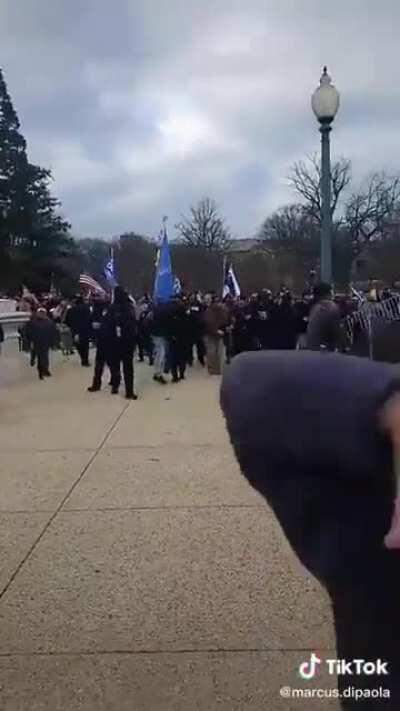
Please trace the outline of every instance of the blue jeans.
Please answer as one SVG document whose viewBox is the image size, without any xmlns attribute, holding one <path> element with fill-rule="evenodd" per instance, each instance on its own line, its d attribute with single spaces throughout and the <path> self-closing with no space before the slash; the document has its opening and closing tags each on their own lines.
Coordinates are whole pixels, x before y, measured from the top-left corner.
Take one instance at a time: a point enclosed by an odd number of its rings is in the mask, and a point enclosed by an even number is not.
<svg viewBox="0 0 400 711">
<path fill-rule="evenodd" d="M 163 375 L 166 356 L 167 346 L 167 342 L 165 338 L 156 336 L 153 336 L 154 348 L 154 374 L 158 376 Z"/>
</svg>

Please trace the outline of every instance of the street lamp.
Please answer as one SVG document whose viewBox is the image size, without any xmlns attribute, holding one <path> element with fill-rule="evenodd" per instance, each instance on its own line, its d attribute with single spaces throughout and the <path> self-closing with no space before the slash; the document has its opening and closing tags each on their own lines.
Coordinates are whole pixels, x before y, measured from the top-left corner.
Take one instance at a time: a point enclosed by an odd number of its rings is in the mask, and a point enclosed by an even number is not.
<svg viewBox="0 0 400 711">
<path fill-rule="evenodd" d="M 313 94 L 311 101 L 313 111 L 320 124 L 321 140 L 321 180 L 320 184 L 321 198 L 321 280 L 328 283 L 332 283 L 332 226 L 331 203 L 331 176 L 330 153 L 330 138 L 331 124 L 335 117 L 339 107 L 340 99 L 339 92 L 332 84 L 325 65 L 320 81 L 320 85 Z"/>
</svg>

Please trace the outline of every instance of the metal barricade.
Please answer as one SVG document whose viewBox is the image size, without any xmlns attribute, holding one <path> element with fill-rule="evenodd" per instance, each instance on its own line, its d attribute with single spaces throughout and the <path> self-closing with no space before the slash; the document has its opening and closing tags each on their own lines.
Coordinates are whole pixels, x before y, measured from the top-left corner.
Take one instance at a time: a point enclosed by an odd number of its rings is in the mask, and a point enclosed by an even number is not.
<svg viewBox="0 0 400 711">
<path fill-rule="evenodd" d="M 374 303 L 364 301 L 360 306 L 358 310 L 348 316 L 344 320 L 344 328 L 349 342 L 353 347 L 355 337 L 361 330 L 367 334 L 369 347 L 369 357 L 373 359 L 373 337 L 374 325 L 400 320 L 400 296 L 396 295 L 386 300 L 380 302 Z"/>
</svg>

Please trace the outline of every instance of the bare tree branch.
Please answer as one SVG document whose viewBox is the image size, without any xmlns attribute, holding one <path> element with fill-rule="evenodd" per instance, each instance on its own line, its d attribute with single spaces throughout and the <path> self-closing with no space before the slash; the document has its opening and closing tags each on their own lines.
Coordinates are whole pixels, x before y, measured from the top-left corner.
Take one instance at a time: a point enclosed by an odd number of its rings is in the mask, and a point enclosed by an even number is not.
<svg viewBox="0 0 400 711">
<path fill-rule="evenodd" d="M 282 253 L 286 253 L 291 252 L 297 255 L 299 259 L 308 262 L 316 262 L 319 252 L 319 227 L 317 222 L 310 214 L 305 206 L 297 203 L 284 206 L 276 211 L 266 219 L 261 228 L 259 237 L 264 243 L 265 247 L 272 247 Z"/>
<path fill-rule="evenodd" d="M 388 177 L 385 172 L 372 174 L 357 193 L 353 193 L 347 202 L 345 216 L 348 227 L 352 240 L 360 245 L 366 242 L 371 242 L 376 239 L 384 237 L 388 221 L 398 212 L 400 205 L 400 177 Z"/>
<path fill-rule="evenodd" d="M 319 158 L 317 154 L 313 154 L 304 161 L 300 161 L 294 164 L 289 174 L 288 179 L 289 183 L 304 202 L 306 208 L 310 215 L 320 224 L 321 222 L 321 193 L 320 189 L 321 177 L 321 170 Z M 345 158 L 341 158 L 332 164 L 331 171 L 331 215 L 333 216 L 337 210 L 342 193 L 351 181 L 351 162 Z"/>
<path fill-rule="evenodd" d="M 190 217 L 183 216 L 181 222 L 176 225 L 181 243 L 193 247 L 202 247 L 210 251 L 214 251 L 227 249 L 231 242 L 231 237 L 228 229 L 225 225 L 224 220 L 219 214 L 217 203 L 206 196 L 195 206 L 190 206 Z"/>
</svg>

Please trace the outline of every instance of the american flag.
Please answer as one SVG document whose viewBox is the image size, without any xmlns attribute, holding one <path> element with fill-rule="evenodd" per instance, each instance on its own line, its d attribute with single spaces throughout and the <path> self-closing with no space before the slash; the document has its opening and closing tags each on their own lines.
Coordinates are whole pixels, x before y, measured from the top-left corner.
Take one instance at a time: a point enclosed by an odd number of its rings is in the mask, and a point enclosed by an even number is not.
<svg viewBox="0 0 400 711">
<path fill-rule="evenodd" d="M 82 273 L 79 278 L 79 285 L 83 288 L 88 290 L 88 291 L 96 293 L 100 295 L 105 295 L 106 293 L 104 289 L 100 285 L 97 281 L 88 275 Z"/>
</svg>

